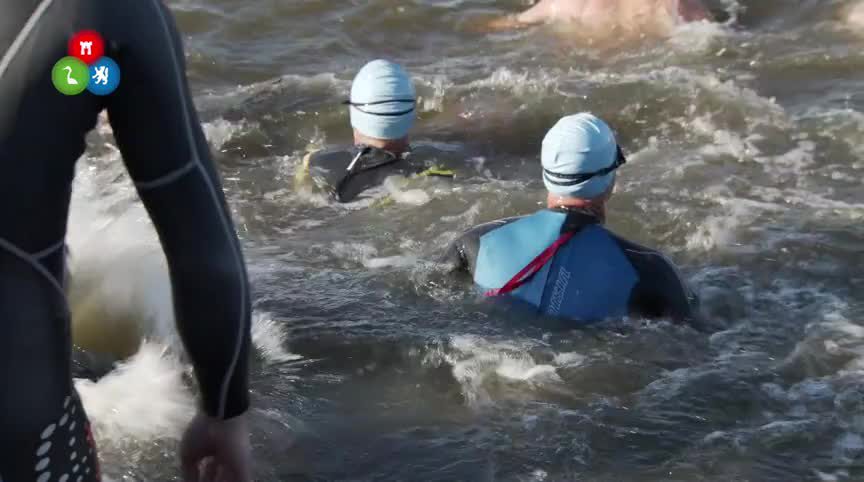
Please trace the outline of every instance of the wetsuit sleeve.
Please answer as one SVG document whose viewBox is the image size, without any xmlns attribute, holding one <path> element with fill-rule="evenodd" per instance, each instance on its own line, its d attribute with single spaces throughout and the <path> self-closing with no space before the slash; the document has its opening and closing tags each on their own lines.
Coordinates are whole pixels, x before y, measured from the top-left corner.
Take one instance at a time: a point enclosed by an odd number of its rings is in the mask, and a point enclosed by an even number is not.
<svg viewBox="0 0 864 482">
<path fill-rule="evenodd" d="M 658 318 L 666 318 L 679 322 L 686 322 L 694 325 L 698 324 L 698 299 L 688 286 L 672 262 L 659 252 L 616 237 L 616 239 L 638 274 L 639 280 L 633 290 L 630 301 L 631 311 L 647 317 Z"/>
<path fill-rule="evenodd" d="M 452 242 L 450 244 L 441 258 L 440 263 L 444 265 L 450 272 L 462 271 L 466 271 L 473 275 L 476 268 L 476 262 L 479 254 L 481 238 L 486 233 L 517 220 L 521 218 L 521 216 L 492 221 L 478 225 L 465 232 Z"/>
<path fill-rule="evenodd" d="M 170 12 L 157 0 L 120 3 L 115 16 L 127 19 L 122 24 L 133 33 L 114 32 L 114 39 L 135 36 L 134 41 L 119 44 L 118 62 L 122 75 L 120 87 L 106 99 L 110 123 L 128 171 L 159 235 L 169 267 L 177 328 L 195 371 L 205 412 L 212 417 L 230 418 L 246 411 L 248 407 L 248 354 L 250 343 L 250 300 L 244 260 L 218 176 L 192 100 L 185 74 L 184 51 Z M 136 25 L 149 26 L 137 30 Z"/>
<path fill-rule="evenodd" d="M 450 243 L 441 257 L 439 263 L 444 266 L 446 270 L 450 272 L 465 271 L 470 271 L 468 259 L 466 245 L 472 242 L 476 243 L 477 241 L 473 240 L 469 233 L 464 233 Z"/>
</svg>

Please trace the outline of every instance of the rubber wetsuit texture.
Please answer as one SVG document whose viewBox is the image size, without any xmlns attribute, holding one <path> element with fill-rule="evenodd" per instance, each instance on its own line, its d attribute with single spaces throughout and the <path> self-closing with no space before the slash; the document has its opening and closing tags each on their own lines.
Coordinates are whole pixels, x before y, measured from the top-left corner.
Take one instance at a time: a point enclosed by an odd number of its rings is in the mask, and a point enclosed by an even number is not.
<svg viewBox="0 0 864 482">
<path fill-rule="evenodd" d="M 317 186 L 326 192 L 339 203 L 348 203 L 354 201 L 369 189 L 382 185 L 387 177 L 397 175 L 408 177 L 419 174 L 433 167 L 443 167 L 451 164 L 442 153 L 434 149 L 422 147 L 412 147 L 408 152 L 398 155 L 382 149 L 361 145 L 357 145 L 350 148 L 336 148 L 314 152 L 307 157 L 304 166 Z M 348 173 L 348 167 L 353 164 L 352 172 Z M 454 176 L 451 172 L 447 177 Z"/>
<path fill-rule="evenodd" d="M 667 318 L 682 322 L 696 323 L 696 297 L 688 288 L 672 262 L 657 251 L 626 240 L 610 232 L 616 243 L 635 270 L 639 279 L 630 296 L 628 304 L 629 312 L 633 315 L 651 318 Z M 461 270 L 474 274 L 482 236 L 487 233 L 522 218 L 518 216 L 494 221 L 476 226 L 466 232 L 449 246 L 443 261 L 457 271 Z M 579 230 L 587 224 L 594 224 L 599 222 L 595 217 L 581 212 L 570 212 L 562 227 L 562 232 Z"/>
<path fill-rule="evenodd" d="M 247 365 L 250 342 L 250 301 L 244 260 L 213 161 L 193 104 L 185 73 L 184 50 L 170 11 L 158 0 L 42 0 L 0 0 L 0 53 L 4 53 L 0 65 L 0 388 L 0 478 L 3 482 L 90 481 L 100 479 L 88 423 L 71 379 L 70 317 L 64 294 L 65 234 L 76 161 L 86 150 L 85 135 L 95 127 L 99 113 L 105 109 L 125 165 L 158 232 L 169 265 L 177 325 L 198 379 L 204 412 L 215 417 L 230 418 L 245 412 L 249 406 Z M 85 93 L 64 97 L 51 84 L 51 69 L 56 61 L 67 55 L 67 40 L 79 30 L 97 30 L 106 41 L 106 54 L 119 64 L 122 76 L 118 90 L 105 97 Z"/>
</svg>

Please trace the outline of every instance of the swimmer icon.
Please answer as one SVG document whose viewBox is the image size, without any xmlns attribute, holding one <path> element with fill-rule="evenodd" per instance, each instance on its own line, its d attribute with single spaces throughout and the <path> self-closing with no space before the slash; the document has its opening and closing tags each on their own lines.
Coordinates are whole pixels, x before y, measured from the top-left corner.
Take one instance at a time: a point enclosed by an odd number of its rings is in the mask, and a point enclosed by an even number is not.
<svg viewBox="0 0 864 482">
<path fill-rule="evenodd" d="M 80 94 L 88 87 L 89 81 L 89 70 L 86 64 L 75 57 L 68 56 L 59 60 L 54 66 L 52 70 L 52 81 L 54 86 L 60 93 L 68 96 Z"/>
</svg>

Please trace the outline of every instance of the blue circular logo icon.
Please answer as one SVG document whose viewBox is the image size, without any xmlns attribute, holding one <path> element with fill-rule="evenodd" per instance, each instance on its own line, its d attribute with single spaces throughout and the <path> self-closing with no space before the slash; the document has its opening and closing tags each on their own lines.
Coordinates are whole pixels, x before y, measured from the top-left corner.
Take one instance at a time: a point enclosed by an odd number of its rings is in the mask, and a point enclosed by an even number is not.
<svg viewBox="0 0 864 482">
<path fill-rule="evenodd" d="M 87 88 L 92 94 L 100 96 L 111 94 L 119 86 L 120 80 L 120 69 L 116 62 L 109 57 L 103 56 L 89 66 L 89 71 L 90 79 Z"/>
</svg>

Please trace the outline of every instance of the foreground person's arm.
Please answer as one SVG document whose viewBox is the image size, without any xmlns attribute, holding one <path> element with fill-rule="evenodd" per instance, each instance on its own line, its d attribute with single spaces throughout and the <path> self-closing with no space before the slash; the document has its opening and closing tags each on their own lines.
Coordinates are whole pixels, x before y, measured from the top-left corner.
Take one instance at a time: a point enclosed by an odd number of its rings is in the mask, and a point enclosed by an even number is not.
<svg viewBox="0 0 864 482">
<path fill-rule="evenodd" d="M 221 473 L 232 482 L 251 481 L 249 437 L 245 414 L 249 408 L 248 375 L 251 306 L 245 263 L 217 172 L 193 104 L 186 79 L 183 47 L 170 13 L 160 1 L 126 2 L 114 12 L 115 18 L 123 18 L 130 33 L 116 32 L 120 39 L 118 61 L 123 77 L 120 87 L 106 99 L 112 128 L 130 175 L 159 235 L 169 267 L 177 328 L 195 372 L 201 395 L 201 410 L 186 430 L 181 445 L 181 457 L 185 479 L 191 481 L 204 480 L 201 463 L 207 461 L 213 473 Z"/>
</svg>

